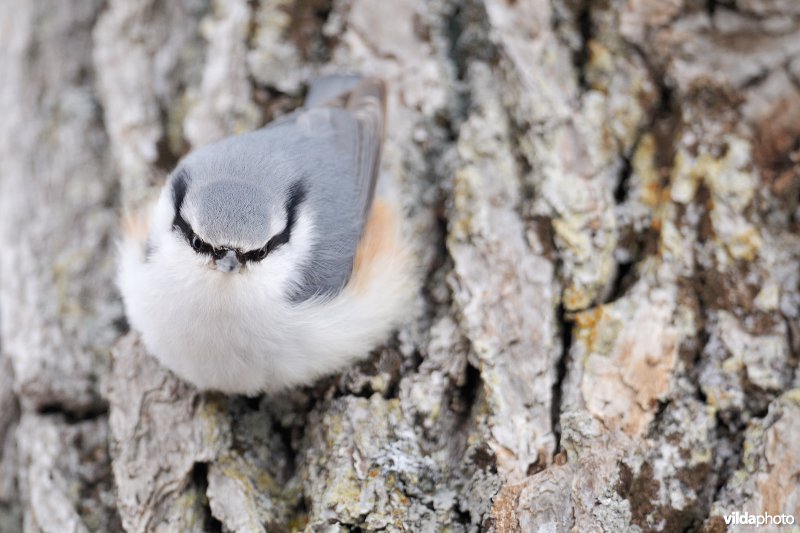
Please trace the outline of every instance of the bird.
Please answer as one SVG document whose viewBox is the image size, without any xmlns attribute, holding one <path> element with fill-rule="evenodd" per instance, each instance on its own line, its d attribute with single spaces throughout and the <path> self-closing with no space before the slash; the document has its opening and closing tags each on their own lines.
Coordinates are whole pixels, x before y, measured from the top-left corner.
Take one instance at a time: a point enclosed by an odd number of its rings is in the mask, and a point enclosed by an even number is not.
<svg viewBox="0 0 800 533">
<path fill-rule="evenodd" d="M 189 151 L 168 176 L 157 199 L 148 208 L 126 215 L 121 228 L 117 282 L 129 324 L 138 332 L 147 352 L 182 379 L 201 389 L 248 395 L 277 392 L 311 383 L 366 358 L 374 348 L 386 342 L 412 311 L 412 303 L 418 288 L 417 269 L 409 240 L 402 231 L 400 211 L 392 201 L 375 196 L 384 131 L 386 100 L 386 85 L 378 78 L 355 75 L 328 75 L 311 83 L 303 106 L 257 130 L 229 137 Z"/>
</svg>

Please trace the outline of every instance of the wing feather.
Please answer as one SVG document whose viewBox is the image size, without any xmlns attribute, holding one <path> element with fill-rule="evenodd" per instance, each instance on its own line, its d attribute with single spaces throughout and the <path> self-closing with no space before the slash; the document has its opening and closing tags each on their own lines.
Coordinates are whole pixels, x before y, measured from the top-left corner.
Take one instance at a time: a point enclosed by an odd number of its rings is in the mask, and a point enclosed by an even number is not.
<svg viewBox="0 0 800 533">
<path fill-rule="evenodd" d="M 366 222 L 374 195 L 377 180 L 384 134 L 386 99 L 385 85 L 382 80 L 375 78 L 361 78 L 354 76 L 330 76 L 316 80 L 309 91 L 308 113 L 313 113 L 321 108 L 337 108 L 346 110 L 355 121 L 355 128 L 349 117 L 334 113 L 325 115 L 325 119 L 334 130 L 337 145 L 352 156 L 355 165 L 354 190 L 357 197 L 357 203 L 362 209 L 362 217 Z"/>
<path fill-rule="evenodd" d="M 325 228 L 326 238 L 316 241 L 312 252 L 313 258 L 306 270 L 304 286 L 295 296 L 298 302 L 316 294 L 332 294 L 341 290 L 350 278 L 357 248 L 362 239 L 369 219 L 377 182 L 384 131 L 386 93 L 384 84 L 380 79 L 345 76 L 335 76 L 317 80 L 311 86 L 308 100 L 304 108 L 267 127 L 293 127 L 293 139 L 300 139 L 301 151 L 305 151 L 308 170 L 320 181 L 311 191 L 316 194 L 316 222 Z"/>
<path fill-rule="evenodd" d="M 384 82 L 378 78 L 362 77 L 355 75 L 332 75 L 317 79 L 311 85 L 304 108 L 278 119 L 267 126 L 271 128 L 293 123 L 311 137 L 323 125 L 333 128 L 337 146 L 345 153 L 352 156 L 355 165 L 354 188 L 357 196 L 356 203 L 362 207 L 362 222 L 366 222 L 375 192 L 385 131 L 386 91 Z M 335 113 L 324 113 L 325 108 L 347 110 L 350 116 Z M 355 127 L 351 118 L 355 118 Z"/>
<path fill-rule="evenodd" d="M 358 137 L 355 148 L 355 161 L 357 162 L 358 186 L 361 191 L 364 219 L 368 216 L 375 190 L 379 170 L 381 150 L 384 138 L 385 108 L 385 86 L 382 81 L 374 78 L 364 78 L 352 91 L 345 107 L 354 114 L 358 123 Z"/>
</svg>

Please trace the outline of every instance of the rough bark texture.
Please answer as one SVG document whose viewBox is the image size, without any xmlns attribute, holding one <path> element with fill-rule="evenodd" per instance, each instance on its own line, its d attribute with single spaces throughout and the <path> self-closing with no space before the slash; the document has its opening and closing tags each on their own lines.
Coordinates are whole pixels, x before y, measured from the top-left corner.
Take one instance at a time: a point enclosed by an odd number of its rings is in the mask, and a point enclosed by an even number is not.
<svg viewBox="0 0 800 533">
<path fill-rule="evenodd" d="M 305 530 L 510 531 L 725 531 L 724 515 L 734 511 L 800 515 L 800 316 L 800 3 L 793 0 L 175 0 L 0 0 L 0 488 L 0 531 L 256 531 Z M 383 188 L 402 204 L 426 280 L 414 314 L 396 336 L 365 363 L 307 388 L 275 397 L 247 398 L 200 393 L 162 369 L 127 328 L 113 284 L 115 224 L 121 212 L 150 198 L 186 151 L 229 134 L 253 129 L 300 104 L 307 82 L 320 73 L 357 71 L 385 78 L 389 89 L 388 130 L 382 165 Z"/>
</svg>

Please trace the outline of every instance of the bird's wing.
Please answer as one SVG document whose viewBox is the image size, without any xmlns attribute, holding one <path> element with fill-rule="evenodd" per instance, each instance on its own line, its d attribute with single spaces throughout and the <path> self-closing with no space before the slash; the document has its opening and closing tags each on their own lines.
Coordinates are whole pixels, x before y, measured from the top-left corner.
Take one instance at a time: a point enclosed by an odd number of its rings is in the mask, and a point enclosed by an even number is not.
<svg viewBox="0 0 800 533">
<path fill-rule="evenodd" d="M 385 88 L 382 81 L 374 78 L 362 78 L 344 81 L 355 82 L 346 93 L 338 93 L 333 86 L 342 87 L 348 85 L 340 78 L 323 78 L 311 86 L 309 105 L 267 128 L 291 128 L 291 135 L 300 143 L 297 151 L 303 153 L 303 165 L 316 182 L 314 188 L 318 199 L 315 205 L 316 222 L 324 227 L 326 238 L 317 242 L 314 247 L 313 267 L 306 270 L 306 280 L 301 291 L 294 297 L 299 301 L 316 294 L 334 294 L 344 287 L 350 277 L 358 243 L 362 239 L 369 216 L 376 185 L 383 137 L 385 106 Z"/>
<path fill-rule="evenodd" d="M 358 124 L 358 130 L 357 139 L 353 148 L 357 174 L 356 190 L 361 194 L 360 198 L 362 202 L 364 219 L 368 216 L 375 190 L 380 162 L 380 155 L 383 142 L 386 101 L 385 86 L 381 80 L 373 78 L 364 78 L 349 94 L 345 107 L 349 111 L 355 116 Z"/>
<path fill-rule="evenodd" d="M 306 108 L 329 105 L 331 101 L 338 99 L 352 92 L 360 83 L 364 81 L 363 77 L 359 75 L 349 75 L 335 74 L 321 77 L 313 81 L 310 85 L 305 99 L 304 106 Z"/>
<path fill-rule="evenodd" d="M 362 219 L 366 221 L 374 194 L 377 179 L 384 133 L 386 98 L 385 85 L 381 79 L 338 75 L 320 78 L 311 84 L 305 107 L 272 123 L 268 127 L 280 126 L 292 123 L 313 138 L 321 130 L 331 131 L 337 152 L 343 157 L 350 156 L 353 163 L 353 178 L 354 204 L 360 207 Z"/>
</svg>

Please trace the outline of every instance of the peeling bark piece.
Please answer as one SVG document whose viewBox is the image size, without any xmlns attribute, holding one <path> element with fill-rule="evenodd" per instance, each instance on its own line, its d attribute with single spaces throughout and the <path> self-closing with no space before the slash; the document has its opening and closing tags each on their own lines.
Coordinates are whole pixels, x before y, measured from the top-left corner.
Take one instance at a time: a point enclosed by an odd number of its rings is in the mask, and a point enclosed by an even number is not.
<svg viewBox="0 0 800 533">
<path fill-rule="evenodd" d="M 714 426 L 714 419 L 710 410 L 698 402 L 671 406 L 658 424 L 657 438 L 652 441 L 630 437 L 621 431 L 607 429 L 602 422 L 585 411 L 566 412 L 562 418 L 564 457 L 561 462 L 517 484 L 504 486 L 494 501 L 490 523 L 495 532 L 540 530 L 560 532 L 577 531 L 677 531 L 698 523 L 705 514 L 705 503 L 713 493 L 715 478 L 710 474 L 712 454 L 710 439 Z"/>
<path fill-rule="evenodd" d="M 528 531 L 544 531 L 563 532 L 571 530 L 574 519 L 571 498 L 571 481 L 574 476 L 573 468 L 566 466 L 552 466 L 540 474 L 528 478 L 524 481 L 513 485 L 506 485 L 495 498 L 490 521 L 491 531 L 507 533 L 520 533 Z"/>
<path fill-rule="evenodd" d="M 444 444 L 451 439 L 456 421 L 449 416 L 453 407 L 466 409 L 467 406 L 451 406 L 460 387 L 466 386 L 467 347 L 465 340 L 461 338 L 457 323 L 453 317 L 446 315 L 437 320 L 430 328 L 430 341 L 427 347 L 426 357 L 417 372 L 406 376 L 400 383 L 400 400 L 406 417 L 421 429 L 426 438 L 434 442 Z"/>
<path fill-rule="evenodd" d="M 758 405 L 764 403 L 764 394 L 768 398 L 789 385 L 793 376 L 790 364 L 790 353 L 785 325 L 781 323 L 773 334 L 753 335 L 745 331 L 737 319 L 728 312 L 720 311 L 713 315 L 713 319 L 709 325 L 709 339 L 704 351 L 704 361 L 700 377 L 700 382 L 704 392 L 708 397 L 709 404 L 723 410 L 746 411 L 749 407 L 759 411 Z"/>
<path fill-rule="evenodd" d="M 631 518 L 629 503 L 615 490 L 619 481 L 621 461 L 627 456 L 634 457 L 640 451 L 632 441 L 618 431 L 609 431 L 597 420 L 584 411 L 567 414 L 562 418 L 563 430 L 562 443 L 566 451 L 567 463 L 551 466 L 515 485 L 506 485 L 494 500 L 489 531 L 502 532 L 552 531 L 557 532 L 581 531 L 598 532 L 606 530 L 621 531 L 628 530 Z"/>
<path fill-rule="evenodd" d="M 302 498 L 302 490 L 296 478 L 289 479 L 292 457 L 286 449 L 276 424 L 268 412 L 262 410 L 252 411 L 241 401 L 230 401 L 230 415 L 233 422 L 231 447 L 209 465 L 207 493 L 212 514 L 229 530 L 235 532 L 268 531 L 286 528 L 287 524 L 296 524 L 302 521 L 297 515 Z M 261 402 L 262 409 L 270 405 L 274 399 L 266 398 Z"/>
<path fill-rule="evenodd" d="M 720 480 L 714 469 L 715 464 L 719 469 L 723 461 L 716 461 L 715 456 L 723 455 L 726 451 L 716 444 L 716 421 L 713 409 L 691 398 L 683 397 L 664 406 L 652 425 L 648 440 L 643 442 L 639 454 L 628 458 L 620 465 L 619 478 L 616 491 L 629 502 L 631 513 L 631 524 L 639 527 L 643 530 L 674 531 L 684 530 L 698 525 L 708 511 L 708 505 Z"/>
<path fill-rule="evenodd" d="M 645 283 L 640 283 L 619 300 L 576 315 L 573 344 L 571 353 L 572 371 L 580 375 L 581 404 L 608 427 L 620 429 L 632 437 L 640 437 L 648 428 L 658 408 L 658 402 L 668 397 L 678 357 L 679 331 L 675 324 L 676 300 L 677 291 L 667 286 L 656 289 L 647 287 Z M 575 383 L 572 376 L 567 382 Z"/>
<path fill-rule="evenodd" d="M 796 521 L 800 513 L 800 493 L 797 482 L 800 471 L 800 449 L 797 445 L 800 440 L 800 389 L 791 389 L 778 398 L 770 405 L 768 413 L 763 419 L 751 422 L 744 436 L 744 453 L 739 468 L 730 478 L 715 501 L 707 525 L 725 523 L 720 519 L 735 512 L 757 515 L 766 513 L 772 515 L 792 515 Z M 733 526 L 729 531 L 749 531 L 751 526 Z"/>
<path fill-rule="evenodd" d="M 58 532 L 111 531 L 120 529 L 119 518 L 116 513 L 109 458 L 106 449 L 108 433 L 107 421 L 103 418 L 68 424 L 61 416 L 26 414 L 22 417 L 17 433 L 20 469 L 19 473 L 20 489 L 25 506 L 24 525 L 26 531 Z"/>
<path fill-rule="evenodd" d="M 193 471 L 197 463 L 207 463 L 217 459 L 221 451 L 230 446 L 230 423 L 226 415 L 224 399 L 213 395 L 202 396 L 195 390 L 158 365 L 156 359 L 146 354 L 136 334 L 129 334 L 120 341 L 114 350 L 114 365 L 108 397 L 110 408 L 109 424 L 111 429 L 110 446 L 117 492 L 117 503 L 123 525 L 127 531 L 142 531 L 161 528 L 202 529 L 207 511 L 204 507 L 206 479 L 200 479 L 193 485 Z"/>
<path fill-rule="evenodd" d="M 449 508 L 437 509 L 439 501 L 435 496 L 442 473 L 438 464 L 420 452 L 415 434 L 403 417 L 397 400 L 385 400 L 376 394 L 369 399 L 343 398 L 334 400 L 322 409 L 312 413 L 301 469 L 307 494 L 313 494 L 308 511 L 308 528 L 313 529 L 327 525 L 357 526 L 372 530 L 387 529 L 426 530 L 437 525 L 437 511 L 449 514 Z"/>
</svg>

